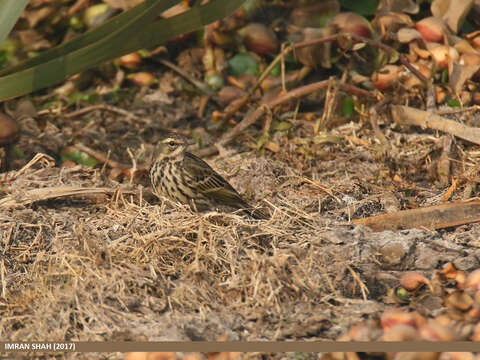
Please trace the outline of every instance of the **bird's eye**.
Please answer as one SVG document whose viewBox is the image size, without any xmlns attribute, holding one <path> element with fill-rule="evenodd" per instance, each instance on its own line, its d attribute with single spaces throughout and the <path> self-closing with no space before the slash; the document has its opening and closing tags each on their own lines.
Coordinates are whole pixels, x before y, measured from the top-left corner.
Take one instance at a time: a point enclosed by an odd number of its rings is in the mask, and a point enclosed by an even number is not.
<svg viewBox="0 0 480 360">
<path fill-rule="evenodd" d="M 173 147 L 177 144 L 173 141 L 171 141 L 167 144 L 171 147 Z"/>
</svg>

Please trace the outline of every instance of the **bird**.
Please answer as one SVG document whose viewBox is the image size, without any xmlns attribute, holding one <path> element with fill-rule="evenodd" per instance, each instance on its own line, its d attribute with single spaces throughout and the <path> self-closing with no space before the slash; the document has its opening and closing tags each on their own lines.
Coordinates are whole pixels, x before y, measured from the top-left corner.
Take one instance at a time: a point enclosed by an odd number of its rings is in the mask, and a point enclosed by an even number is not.
<svg viewBox="0 0 480 360">
<path fill-rule="evenodd" d="M 188 147 L 191 143 L 187 137 L 176 133 L 165 135 L 157 144 L 153 154 L 153 161 L 149 173 L 153 192 L 159 199 L 163 196 L 179 203 L 188 205 L 192 211 L 201 212 L 222 209 L 226 207 L 236 210 L 241 210 L 256 219 L 264 219 L 268 217 L 265 209 L 251 207 L 237 191 L 220 175 L 202 159 L 187 151 Z"/>
</svg>

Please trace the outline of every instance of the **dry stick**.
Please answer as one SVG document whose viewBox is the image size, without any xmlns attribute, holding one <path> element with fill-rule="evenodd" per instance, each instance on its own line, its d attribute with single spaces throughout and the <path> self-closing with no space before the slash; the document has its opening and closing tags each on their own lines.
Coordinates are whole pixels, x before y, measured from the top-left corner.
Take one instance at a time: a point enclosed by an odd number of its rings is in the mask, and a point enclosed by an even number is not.
<svg viewBox="0 0 480 360">
<path fill-rule="evenodd" d="M 273 118 L 273 113 L 272 115 L 271 109 L 268 109 L 264 125 L 262 132 L 262 134 L 264 137 L 268 137 L 272 122 Z"/>
<path fill-rule="evenodd" d="M 476 198 L 465 201 L 457 202 L 399 211 L 360 219 L 356 219 L 352 221 L 354 224 L 368 226 L 374 231 L 393 230 L 415 228 L 426 228 L 432 230 L 445 228 L 473 223 L 480 221 L 480 201 Z"/>
<path fill-rule="evenodd" d="M 55 161 L 51 156 L 41 153 L 37 153 L 29 162 L 18 171 L 13 174 L 14 175 L 10 177 L 9 181 L 13 181 L 14 180 L 21 175 L 27 171 L 25 170 L 27 170 L 38 162 L 43 162 L 45 166 L 49 167 L 53 167 L 55 165 Z"/>
<path fill-rule="evenodd" d="M 287 48 L 283 49 L 279 55 L 269 64 L 258 78 L 258 79 L 254 86 L 249 90 L 248 94 L 251 95 L 261 84 L 270 73 L 275 66 L 283 59 L 284 55 L 285 55 L 292 50 L 293 46 L 288 46 Z"/>
<path fill-rule="evenodd" d="M 393 120 L 397 123 L 411 125 L 419 126 L 423 128 L 427 128 L 442 131 L 473 143 L 480 145 L 480 129 L 478 128 L 470 127 L 455 121 L 447 119 L 435 114 L 405 106 L 395 105 L 391 105 L 391 112 Z"/>
<path fill-rule="evenodd" d="M 480 106 L 478 105 L 473 105 L 473 106 L 461 108 L 451 109 L 444 110 L 438 111 L 435 113 L 438 115 L 446 115 L 455 114 L 473 111 L 480 111 Z"/>
<path fill-rule="evenodd" d="M 281 72 L 282 86 L 282 90 L 283 92 L 287 92 L 286 86 L 285 75 L 285 61 L 284 48 L 285 48 L 284 44 L 282 44 L 281 49 Z"/>
<path fill-rule="evenodd" d="M 398 53 L 395 49 L 387 45 L 377 41 L 357 35 L 353 34 L 345 34 L 342 33 L 324 37 L 319 39 L 315 39 L 294 44 L 288 47 L 283 51 L 277 57 L 271 65 L 273 64 L 272 68 L 285 55 L 289 52 L 295 49 L 298 49 L 336 40 L 341 37 L 349 37 L 360 42 L 363 42 L 371 46 L 379 48 L 391 54 Z M 401 54 L 400 53 L 399 58 L 400 62 L 417 77 L 423 82 L 427 82 L 429 80 L 409 62 L 405 55 Z M 271 70 L 270 65 L 267 69 Z"/>
<path fill-rule="evenodd" d="M 0 200 L 0 208 L 13 207 L 15 206 L 26 205 L 39 201 L 70 196 L 81 196 L 101 194 L 111 194 L 118 190 L 108 188 L 86 187 L 86 188 L 71 186 L 55 186 L 53 187 L 25 190 L 22 195 L 10 194 Z"/>
<path fill-rule="evenodd" d="M 324 186 L 317 182 L 306 177 L 296 176 L 294 177 L 296 177 L 303 181 L 312 185 L 316 187 L 330 196 L 338 203 L 341 204 L 342 202 L 339 198 L 334 195 L 332 190 L 329 188 L 325 186 Z"/>
<path fill-rule="evenodd" d="M 98 104 L 79 109 L 75 111 L 62 115 L 66 118 L 71 118 L 79 116 L 96 110 L 100 110 L 109 111 L 117 114 L 122 115 L 133 120 L 145 122 L 145 119 L 141 118 L 126 110 L 114 106 L 102 104 Z"/>
<path fill-rule="evenodd" d="M 88 147 L 81 143 L 78 143 L 74 145 L 75 148 L 91 156 L 101 163 L 104 163 L 108 165 L 113 168 L 117 168 L 124 169 L 130 168 L 130 166 L 118 162 L 113 160 L 109 159 L 109 156 L 106 156 L 102 153 L 92 149 Z"/>
<path fill-rule="evenodd" d="M 224 134 L 217 144 L 223 146 L 228 143 L 241 132 L 254 123 L 264 112 L 264 106 L 272 107 L 287 101 L 291 99 L 290 94 L 293 97 L 299 97 L 310 93 L 326 86 L 327 82 L 320 82 L 298 88 L 267 103 L 262 105 L 255 111 L 241 121 L 241 122 Z M 245 104 L 249 97 L 268 75 L 275 65 L 283 59 L 286 54 L 293 50 L 318 44 L 336 40 L 340 37 L 350 37 L 356 40 L 382 49 L 390 54 L 396 53 L 396 50 L 389 46 L 374 40 L 353 34 L 338 34 L 322 38 L 296 43 L 282 50 L 281 52 L 260 76 L 257 82 L 239 104 Z M 428 81 L 425 76 L 409 63 L 407 59 L 404 55 L 400 55 L 400 62 L 424 83 Z M 343 90 L 350 93 L 366 97 L 372 96 L 371 93 L 351 85 L 344 84 L 340 84 Z M 207 156 L 216 154 L 218 151 L 215 145 L 197 151 L 198 156 Z M 224 118 L 229 118 L 227 113 Z M 303 95 L 302 90 L 306 91 Z"/>
<path fill-rule="evenodd" d="M 320 117 L 315 121 L 313 133 L 315 137 L 318 133 L 322 124 L 325 128 L 331 117 L 331 114 L 334 108 L 335 103 L 338 91 L 338 86 L 336 86 L 334 77 L 333 76 L 328 79 L 328 85 L 324 105 L 324 111 L 321 117 Z"/>
<path fill-rule="evenodd" d="M 100 172 L 100 174 L 103 174 L 105 172 L 106 166 L 107 166 L 110 159 L 111 151 L 110 149 L 109 149 L 106 156 L 106 161 L 104 162 Z"/>
<path fill-rule="evenodd" d="M 3 257 L 2 258 L 0 264 L 0 275 L 2 286 L 2 292 L 1 297 L 5 299 L 7 295 L 7 286 L 6 275 L 5 277 L 6 270 Z"/>
<path fill-rule="evenodd" d="M 221 118 L 224 123 L 236 113 L 238 112 L 238 110 L 246 104 L 249 98 L 248 94 L 243 96 L 231 102 L 225 109 L 222 114 Z"/>
<path fill-rule="evenodd" d="M 77 0 L 75 4 L 72 6 L 70 8 L 67 12 L 68 16 L 72 16 L 73 15 L 88 4 L 89 0 Z"/>
<path fill-rule="evenodd" d="M 203 95 L 202 97 L 201 95 L 200 101 L 197 112 L 197 116 L 198 118 L 202 118 L 204 115 L 207 104 L 210 97 L 209 95 Z"/>
<path fill-rule="evenodd" d="M 176 72 L 187 80 L 195 86 L 204 93 L 211 96 L 216 94 L 212 90 L 208 88 L 208 86 L 201 82 L 195 79 L 179 67 L 167 60 L 159 58 L 152 58 L 153 62 L 158 62 Z"/>
<path fill-rule="evenodd" d="M 201 149 L 196 152 L 198 156 L 210 156 L 218 153 L 217 145 L 224 146 L 233 140 L 237 136 L 254 123 L 267 111 L 265 110 L 312 93 L 328 86 L 328 80 L 324 80 L 316 83 L 306 85 L 295 89 L 287 93 L 277 97 L 263 104 L 252 113 L 247 116 L 239 123 L 224 134 L 216 144 L 203 149 Z M 354 86 L 346 84 L 338 84 L 346 92 L 364 97 L 373 97 L 372 93 Z"/>
<path fill-rule="evenodd" d="M 362 295 L 364 301 L 367 301 L 367 296 L 370 292 L 368 288 L 351 266 L 342 259 L 338 257 L 334 252 L 329 251 L 330 256 L 343 264 L 348 269 L 351 274 L 353 278 L 358 284 L 360 288 Z"/>
<path fill-rule="evenodd" d="M 381 130 L 378 124 L 378 120 L 379 114 L 378 116 L 379 109 L 386 105 L 391 99 L 388 97 L 384 97 L 381 101 L 372 107 L 369 112 L 369 121 L 372 128 L 373 129 L 376 136 L 384 146 L 388 144 L 388 142 L 385 136 Z"/>
<path fill-rule="evenodd" d="M 379 48 L 389 53 L 390 54 L 394 54 L 398 52 L 391 47 L 380 42 L 360 36 L 353 34 L 342 35 L 344 36 L 351 37 L 351 38 L 368 44 L 371 46 Z M 402 54 L 399 54 L 399 58 L 400 62 L 420 80 L 424 83 L 428 82 L 427 78 L 409 62 L 406 56 Z M 343 34 L 338 34 L 341 35 Z"/>
<path fill-rule="evenodd" d="M 350 272 L 355 281 L 357 281 L 357 282 L 359 285 L 364 301 L 367 301 L 367 294 L 371 293 L 370 292 L 368 288 L 358 275 L 349 264 L 345 263 L 345 265 Z"/>
<path fill-rule="evenodd" d="M 262 73 L 253 87 L 250 89 L 249 94 L 250 95 L 256 90 L 270 73 L 275 66 L 280 62 L 282 62 L 284 67 L 284 57 L 293 50 L 318 44 L 333 41 L 337 39 L 339 35 L 332 35 L 334 36 L 323 37 L 323 38 L 306 41 L 290 45 L 288 47 L 282 48 L 281 52 L 276 57 Z"/>
<path fill-rule="evenodd" d="M 152 123 L 152 119 L 145 117 L 141 117 L 136 115 L 131 112 L 121 108 L 114 106 L 102 104 L 98 104 L 96 105 L 88 106 L 71 112 L 62 116 L 66 118 L 73 118 L 96 110 L 100 110 L 107 111 L 124 116 L 128 119 L 136 121 L 141 122 L 148 125 Z M 157 129 L 164 132 L 178 132 L 184 135 L 188 135 L 188 132 L 176 130 L 166 127 L 156 126 Z M 36 113 L 38 116 L 51 113 L 51 110 L 42 110 Z"/>
</svg>

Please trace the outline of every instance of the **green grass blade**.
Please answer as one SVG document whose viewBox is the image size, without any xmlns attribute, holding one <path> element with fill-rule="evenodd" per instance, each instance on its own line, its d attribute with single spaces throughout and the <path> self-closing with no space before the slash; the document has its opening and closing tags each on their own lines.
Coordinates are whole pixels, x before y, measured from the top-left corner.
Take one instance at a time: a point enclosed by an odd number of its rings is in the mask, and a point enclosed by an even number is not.
<svg viewBox="0 0 480 360">
<path fill-rule="evenodd" d="M 230 15 L 237 9 L 238 9 L 245 0 L 231 0 L 227 1 L 221 0 L 214 0 L 202 6 L 197 6 L 186 12 L 171 18 L 158 20 L 151 24 L 147 25 L 143 33 L 136 39 L 129 39 L 119 51 L 120 54 L 126 54 L 141 48 L 146 48 L 154 46 L 167 40 L 179 35 L 200 29 L 204 26 L 217 20 L 222 19 Z M 157 41 L 161 38 L 160 42 Z"/>
<path fill-rule="evenodd" d="M 26 6 L 28 4 L 28 0 L 0 0 L 0 44 L 2 43 L 10 32 L 13 27 L 20 16 L 23 10 Z"/>
<path fill-rule="evenodd" d="M 66 54 L 51 58 L 44 59 L 42 63 L 33 62 L 33 66 L 27 67 L 20 65 L 20 71 L 8 74 L 0 78 L 0 100 L 6 99 L 22 95 L 59 83 L 69 76 L 88 69 L 102 62 L 145 47 L 156 46 L 173 37 L 196 30 L 209 23 L 229 15 L 242 4 L 245 0 L 214 0 L 203 6 L 194 8 L 175 17 L 153 21 L 160 12 L 178 2 L 173 0 L 150 0 L 145 2 L 142 11 L 122 22 L 116 22 L 117 30 L 111 34 L 97 41 L 93 41 L 93 35 L 87 40 L 78 41 L 78 49 L 65 47 L 62 51 Z"/>
<path fill-rule="evenodd" d="M 106 60 L 113 58 L 128 38 L 135 38 L 140 31 L 162 11 L 176 4 L 180 0 L 147 0 L 142 12 L 122 23 L 116 22 L 117 26 L 117 30 L 102 39 L 87 45 L 79 42 L 79 46 L 84 45 L 81 49 L 71 51 L 63 56 L 58 56 L 50 60 L 48 55 L 39 55 L 43 58 L 47 57 L 43 62 L 8 75 L 0 77 L 0 100 L 26 94 L 31 92 L 57 83 L 62 81 L 67 77 L 92 67 Z"/>
<path fill-rule="evenodd" d="M 135 7 L 116 16 L 100 26 L 90 30 L 83 34 L 78 36 L 67 42 L 57 46 L 42 53 L 34 58 L 25 61 L 15 66 L 0 71 L 0 76 L 14 73 L 46 62 L 61 56 L 65 55 L 94 43 L 105 39 L 126 26 L 139 16 L 150 11 L 155 0 L 146 1 Z M 167 1 L 163 0 L 158 2 L 154 10 L 160 13 L 182 0 Z"/>
</svg>

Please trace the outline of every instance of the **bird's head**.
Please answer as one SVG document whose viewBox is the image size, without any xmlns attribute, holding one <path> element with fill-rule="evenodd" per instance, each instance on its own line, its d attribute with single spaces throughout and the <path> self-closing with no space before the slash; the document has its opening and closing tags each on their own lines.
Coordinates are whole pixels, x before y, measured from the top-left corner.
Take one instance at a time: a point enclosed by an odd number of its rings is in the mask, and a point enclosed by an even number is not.
<svg viewBox="0 0 480 360">
<path fill-rule="evenodd" d="M 190 144 L 187 138 L 181 135 L 177 134 L 169 134 L 160 140 L 155 149 L 154 154 L 154 161 L 160 161 L 167 158 L 175 158 L 182 155 Z"/>
</svg>

